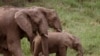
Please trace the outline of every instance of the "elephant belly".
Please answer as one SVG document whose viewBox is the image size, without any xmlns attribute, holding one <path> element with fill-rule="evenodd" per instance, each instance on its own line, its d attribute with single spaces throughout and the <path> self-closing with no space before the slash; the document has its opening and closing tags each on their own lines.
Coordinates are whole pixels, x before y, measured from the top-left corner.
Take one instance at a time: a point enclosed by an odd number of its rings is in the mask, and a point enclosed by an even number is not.
<svg viewBox="0 0 100 56">
<path fill-rule="evenodd" d="M 49 47 L 49 53 L 53 53 L 57 52 L 58 48 L 57 46 L 51 46 L 53 47 Z"/>
<path fill-rule="evenodd" d="M 59 39 L 56 39 L 52 37 L 49 37 L 48 42 L 48 46 L 50 54 L 51 53 L 53 53 L 57 52 L 59 45 Z"/>
</svg>

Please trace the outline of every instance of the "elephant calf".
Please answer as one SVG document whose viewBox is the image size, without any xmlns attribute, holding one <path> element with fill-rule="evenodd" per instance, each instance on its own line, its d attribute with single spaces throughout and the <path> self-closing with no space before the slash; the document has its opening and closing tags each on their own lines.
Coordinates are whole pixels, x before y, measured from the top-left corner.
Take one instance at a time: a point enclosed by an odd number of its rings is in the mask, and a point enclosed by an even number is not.
<svg viewBox="0 0 100 56">
<path fill-rule="evenodd" d="M 68 47 L 73 49 L 77 51 L 78 52 L 77 56 L 83 56 L 83 51 L 82 46 L 78 38 L 77 38 L 71 34 L 67 32 L 51 32 L 49 33 L 48 34 L 48 44 L 49 48 L 48 46 L 49 50 L 49 53 L 56 53 L 56 56 L 66 56 L 66 51 Z M 41 51 L 41 38 L 38 34 L 37 38 L 36 36 L 35 39 L 34 38 L 33 43 L 34 47 L 32 47 L 36 50 L 35 51 L 34 55 L 37 56 L 38 56 Z"/>
</svg>

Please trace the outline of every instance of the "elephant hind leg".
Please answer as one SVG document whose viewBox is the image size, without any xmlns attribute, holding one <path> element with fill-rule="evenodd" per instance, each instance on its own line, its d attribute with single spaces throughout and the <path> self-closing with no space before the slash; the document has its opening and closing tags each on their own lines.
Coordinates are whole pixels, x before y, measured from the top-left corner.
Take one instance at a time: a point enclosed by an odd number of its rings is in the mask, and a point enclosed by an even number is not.
<svg viewBox="0 0 100 56">
<path fill-rule="evenodd" d="M 7 37 L 8 50 L 15 56 L 22 56 L 23 54 L 22 53 L 20 41 L 20 36 L 17 30 L 16 31 L 14 30 L 12 31 L 11 29 L 9 32 L 8 30 Z"/>
</svg>

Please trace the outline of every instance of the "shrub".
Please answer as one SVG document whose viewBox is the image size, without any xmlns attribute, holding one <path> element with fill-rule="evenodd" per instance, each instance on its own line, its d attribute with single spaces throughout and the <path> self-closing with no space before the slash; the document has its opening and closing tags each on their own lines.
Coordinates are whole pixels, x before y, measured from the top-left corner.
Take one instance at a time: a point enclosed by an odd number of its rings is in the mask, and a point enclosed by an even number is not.
<svg viewBox="0 0 100 56">
<path fill-rule="evenodd" d="M 26 2 L 26 0 L 1 0 L 0 3 L 0 5 L 6 5 L 19 6 L 24 6 Z"/>
</svg>

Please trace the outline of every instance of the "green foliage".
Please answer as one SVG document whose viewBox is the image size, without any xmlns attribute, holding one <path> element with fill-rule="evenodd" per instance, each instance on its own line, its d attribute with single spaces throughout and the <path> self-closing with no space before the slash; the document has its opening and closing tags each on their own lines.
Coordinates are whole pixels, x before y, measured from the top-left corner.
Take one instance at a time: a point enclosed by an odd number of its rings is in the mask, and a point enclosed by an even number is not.
<svg viewBox="0 0 100 56">
<path fill-rule="evenodd" d="M 3 3 L 2 0 L 0 0 L 0 6 L 4 4 Z"/>
<path fill-rule="evenodd" d="M 24 6 L 26 1 L 27 0 L 14 0 L 11 2 L 7 4 L 9 4 L 15 6 Z"/>
<path fill-rule="evenodd" d="M 2 2 L 4 1 L 0 0 L 0 6 L 3 5 L 1 6 L 6 5 L 19 6 L 25 6 L 25 4 L 27 0 L 11 0 L 7 2 Z"/>
<path fill-rule="evenodd" d="M 30 48 L 30 44 L 27 39 L 28 38 L 23 38 L 21 42 L 22 46 L 21 46 L 23 51 L 25 54 L 25 56 L 31 56 Z"/>
</svg>

